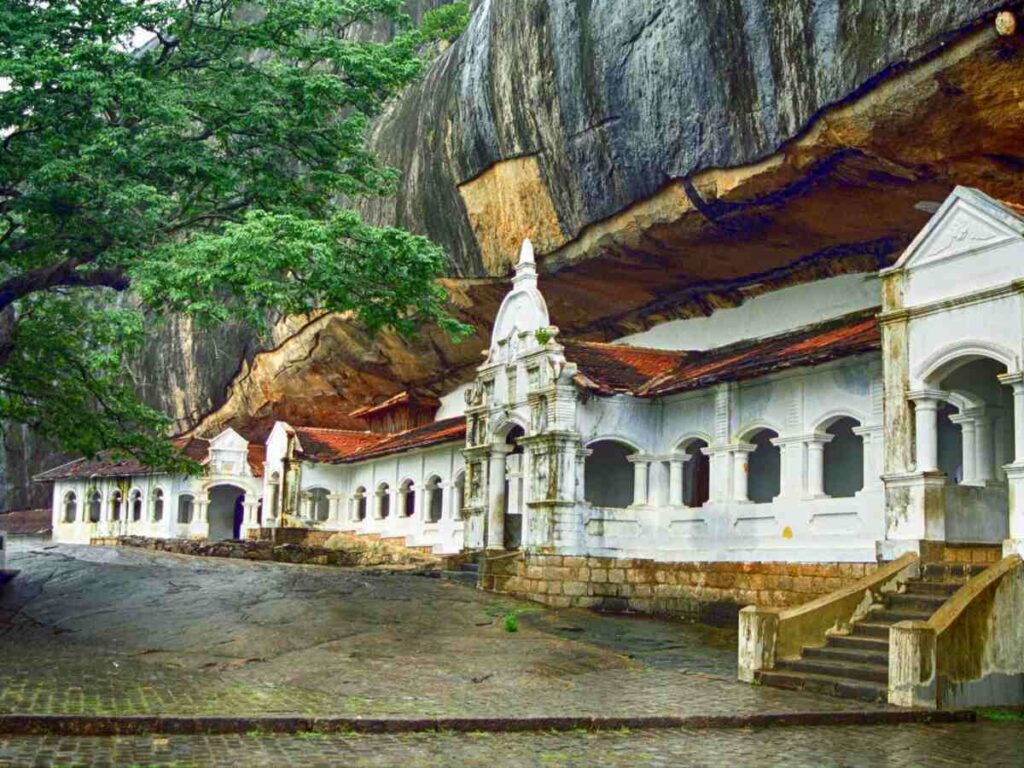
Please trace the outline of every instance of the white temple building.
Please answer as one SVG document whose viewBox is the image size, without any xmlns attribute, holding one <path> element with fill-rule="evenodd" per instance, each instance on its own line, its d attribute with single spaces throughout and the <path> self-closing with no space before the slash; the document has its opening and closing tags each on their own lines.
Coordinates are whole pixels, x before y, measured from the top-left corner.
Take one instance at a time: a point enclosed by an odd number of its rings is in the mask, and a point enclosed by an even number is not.
<svg viewBox="0 0 1024 768">
<path fill-rule="evenodd" d="M 672 562 L 878 563 L 933 542 L 1001 544 L 1007 552 L 1024 552 L 1024 219 L 1016 210 L 972 189 L 956 188 L 895 265 L 878 275 L 848 275 L 766 294 L 708 318 L 674 321 L 612 344 L 562 340 L 548 315 L 529 242 L 524 243 L 511 290 L 495 318 L 489 351 L 472 385 L 439 400 L 409 392 L 353 413 L 367 424 L 362 432 L 276 423 L 264 445 L 251 444 L 233 430 L 183 446 L 206 467 L 202 477 L 184 478 L 148 473 L 136 464 L 78 460 L 38 476 L 53 483 L 53 538 L 76 542 L 123 534 L 163 537 L 231 538 L 281 526 L 395 537 L 440 553 L 501 549 Z"/>
</svg>

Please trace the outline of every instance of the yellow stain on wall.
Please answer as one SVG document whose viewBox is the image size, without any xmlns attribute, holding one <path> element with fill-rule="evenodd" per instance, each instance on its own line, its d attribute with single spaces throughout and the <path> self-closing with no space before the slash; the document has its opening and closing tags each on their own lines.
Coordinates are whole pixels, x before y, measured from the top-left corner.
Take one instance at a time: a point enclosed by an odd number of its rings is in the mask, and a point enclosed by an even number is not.
<svg viewBox="0 0 1024 768">
<path fill-rule="evenodd" d="M 783 539 L 791 539 L 793 536 L 793 532 L 791 526 L 785 526 L 782 532 Z"/>
</svg>

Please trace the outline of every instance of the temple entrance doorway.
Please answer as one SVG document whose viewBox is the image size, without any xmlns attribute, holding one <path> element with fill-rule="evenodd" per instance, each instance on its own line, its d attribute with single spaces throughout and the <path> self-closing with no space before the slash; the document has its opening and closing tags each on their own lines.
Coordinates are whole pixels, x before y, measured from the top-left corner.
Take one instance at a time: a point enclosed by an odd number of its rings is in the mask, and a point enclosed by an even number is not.
<svg viewBox="0 0 1024 768">
<path fill-rule="evenodd" d="M 504 493 L 504 549 L 511 551 L 520 549 L 522 545 L 523 511 L 523 491 L 524 487 L 522 469 L 523 449 L 517 440 L 526 434 L 521 426 L 513 426 L 506 435 L 505 444 L 512 447 L 512 452 L 506 457 L 506 473 Z"/>
<path fill-rule="evenodd" d="M 233 485 L 219 485 L 212 488 L 209 493 L 208 519 L 209 523 L 209 540 L 240 539 L 244 515 L 245 490 Z"/>
</svg>

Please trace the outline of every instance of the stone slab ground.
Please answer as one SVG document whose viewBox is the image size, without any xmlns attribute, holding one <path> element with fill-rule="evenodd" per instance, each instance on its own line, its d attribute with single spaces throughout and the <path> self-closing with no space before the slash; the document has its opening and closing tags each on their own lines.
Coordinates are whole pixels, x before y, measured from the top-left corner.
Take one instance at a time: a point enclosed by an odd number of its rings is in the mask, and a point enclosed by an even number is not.
<svg viewBox="0 0 1024 768">
<path fill-rule="evenodd" d="M 449 734 L 413 734 L 393 736 L 266 736 L 256 735 L 92 738 L 22 737 L 0 739 L 0 766 L 50 766 L 173 765 L 272 768 L 289 765 L 314 766 L 401 766 L 415 768 L 455 765 L 464 768 L 506 766 L 542 766 L 546 768 L 663 766 L 677 768 L 740 768 L 744 766 L 799 768 L 828 768 L 834 766 L 885 766 L 889 768 L 918 768 L 922 766 L 1019 766 L 1024 724 L 958 725 L 794 728 L 757 730 L 642 730 L 611 733 Z"/>
<path fill-rule="evenodd" d="M 59 546 L 37 543 L 11 549 L 9 562 L 22 572 L 0 595 L 0 713 L 65 714 L 102 718 L 141 715 L 254 718 L 279 716 L 376 718 L 382 721 L 413 718 L 720 717 L 811 714 L 818 719 L 868 712 L 857 702 L 744 685 L 735 680 L 735 630 L 649 618 L 599 615 L 578 610 L 553 610 L 496 596 L 457 584 L 413 574 L 199 558 L 121 548 Z M 485 753 L 509 757 L 501 764 L 537 764 L 536 755 L 550 747 L 554 765 L 626 764 L 634 747 L 675 756 L 694 748 L 709 758 L 692 764 L 715 765 L 706 749 L 741 750 L 769 739 L 803 739 L 810 756 L 822 745 L 803 727 L 753 732 L 732 727 L 732 735 L 674 729 L 605 734 L 435 734 L 344 737 L 307 734 L 288 736 L 223 735 L 102 737 L 16 736 L 0 738 L 0 764 L 219 764 L 281 764 L 282 750 L 303 764 L 328 764 L 345 754 L 349 764 L 436 764 L 429 756 L 443 754 L 464 765 L 483 764 Z M 961 725 L 896 725 L 885 731 L 927 746 L 929 727 L 950 743 L 973 739 L 981 732 L 1021 738 L 1019 726 Z M 883 733 L 873 726 L 819 729 L 845 744 L 863 741 L 853 733 Z M 519 630 L 505 631 L 505 618 L 514 613 Z"/>
</svg>

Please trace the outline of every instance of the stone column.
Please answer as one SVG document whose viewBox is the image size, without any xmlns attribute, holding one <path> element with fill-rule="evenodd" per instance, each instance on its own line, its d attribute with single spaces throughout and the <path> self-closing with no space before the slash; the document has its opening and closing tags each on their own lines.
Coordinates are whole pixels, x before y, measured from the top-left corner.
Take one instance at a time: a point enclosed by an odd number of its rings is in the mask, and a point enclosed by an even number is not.
<svg viewBox="0 0 1024 768">
<path fill-rule="evenodd" d="M 504 549 L 504 516 L 506 507 L 505 488 L 507 456 L 512 452 L 513 447 L 506 445 L 493 445 L 490 450 L 488 471 L 487 520 L 488 521 L 486 549 Z"/>
<path fill-rule="evenodd" d="M 974 420 L 975 464 L 974 468 L 976 482 L 981 485 L 986 484 L 994 479 L 993 440 L 992 419 L 986 408 L 979 407 L 967 410 L 967 414 L 972 416 Z"/>
<path fill-rule="evenodd" d="M 732 454 L 733 470 L 733 500 L 739 502 L 749 502 L 749 488 L 748 484 L 749 468 L 749 454 L 756 450 L 756 445 L 744 443 L 733 446 Z"/>
<path fill-rule="evenodd" d="M 632 506 L 645 506 L 648 502 L 648 481 L 649 459 L 646 455 L 636 454 L 627 458 L 633 464 L 634 474 L 634 495 Z"/>
<path fill-rule="evenodd" d="M 808 460 L 807 485 L 807 497 L 811 499 L 822 498 L 826 496 L 824 489 L 824 446 L 833 439 L 833 435 L 821 433 L 813 435 L 806 439 L 806 444 Z"/>
<path fill-rule="evenodd" d="M 507 457 L 506 464 L 506 475 L 508 482 L 508 491 L 507 508 L 510 513 L 515 514 L 522 514 L 523 510 L 522 504 L 521 491 L 522 484 L 521 480 L 523 476 L 521 471 L 522 459 L 522 455 L 513 454 Z"/>
<path fill-rule="evenodd" d="M 1014 405 L 1014 461 L 1004 467 L 1008 482 L 1009 502 L 1008 539 L 1004 541 L 1003 548 L 1004 555 L 1017 554 L 1024 556 L 1024 373 L 1018 373 L 999 375 L 1000 382 L 1013 387 Z"/>
<path fill-rule="evenodd" d="M 194 538 L 209 538 L 208 512 L 209 500 L 208 494 L 201 493 L 197 493 L 194 498 L 193 520 L 190 526 L 189 535 Z"/>
<path fill-rule="evenodd" d="M 577 490 L 576 501 L 581 502 L 586 501 L 585 468 L 586 464 L 586 458 L 590 456 L 594 452 L 590 449 L 582 448 L 577 452 L 577 462 L 576 466 L 577 470 Z M 528 479 L 530 478 L 529 470 L 523 474 L 526 479 L 523 485 L 529 485 Z"/>
<path fill-rule="evenodd" d="M 950 421 L 960 427 L 962 440 L 962 483 L 970 485 L 976 484 L 977 480 L 976 464 L 977 452 L 975 422 L 974 417 L 964 413 L 950 415 Z"/>
<path fill-rule="evenodd" d="M 340 494 L 328 494 L 329 508 L 329 521 L 335 523 L 340 523 L 342 520 L 342 502 L 344 497 Z"/>
<path fill-rule="evenodd" d="M 247 500 L 243 501 L 244 517 L 243 529 L 250 528 L 254 528 L 258 527 L 258 516 L 257 511 L 259 502 L 255 500 Z"/>
<path fill-rule="evenodd" d="M 938 409 L 944 393 L 932 390 L 925 390 L 910 393 L 909 397 L 915 404 L 916 450 L 916 472 L 938 472 Z"/>
<path fill-rule="evenodd" d="M 998 378 L 1003 383 L 1008 384 L 1014 388 L 1014 464 L 1024 464 L 1024 374 L 1015 374 L 1011 376 L 1004 374 Z"/>
<path fill-rule="evenodd" d="M 882 443 L 880 427 L 854 427 L 852 431 L 856 435 L 861 437 L 863 449 L 863 490 L 866 491 L 878 489 L 882 485 L 881 476 L 884 458 L 879 455 L 879 449 Z"/>
<path fill-rule="evenodd" d="M 684 492 L 683 484 L 685 462 L 691 458 L 688 454 L 684 457 L 673 455 L 669 461 L 669 506 L 683 506 Z"/>
</svg>

